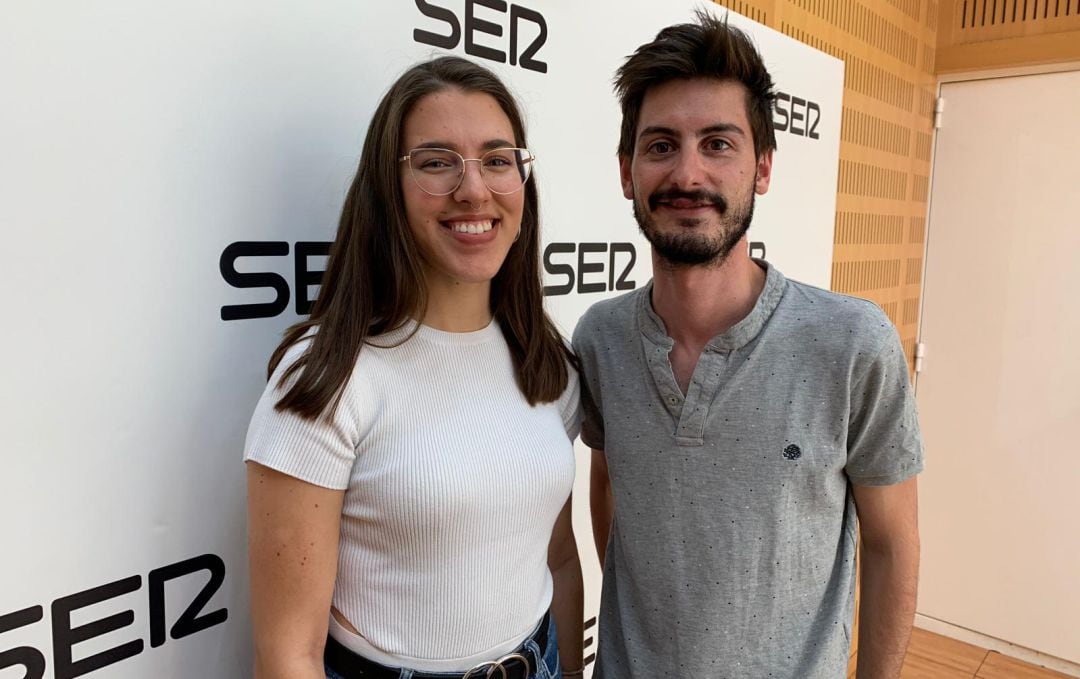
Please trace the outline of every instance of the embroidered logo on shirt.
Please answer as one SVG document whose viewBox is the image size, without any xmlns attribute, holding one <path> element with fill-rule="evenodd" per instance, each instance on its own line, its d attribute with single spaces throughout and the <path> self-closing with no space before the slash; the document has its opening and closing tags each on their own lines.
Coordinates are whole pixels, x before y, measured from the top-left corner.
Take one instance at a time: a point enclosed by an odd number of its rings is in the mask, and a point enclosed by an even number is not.
<svg viewBox="0 0 1080 679">
<path fill-rule="evenodd" d="M 783 455 L 785 459 L 792 460 L 796 460 L 800 458 L 802 454 L 801 449 L 796 444 L 791 444 L 786 447 L 783 451 Z"/>
</svg>

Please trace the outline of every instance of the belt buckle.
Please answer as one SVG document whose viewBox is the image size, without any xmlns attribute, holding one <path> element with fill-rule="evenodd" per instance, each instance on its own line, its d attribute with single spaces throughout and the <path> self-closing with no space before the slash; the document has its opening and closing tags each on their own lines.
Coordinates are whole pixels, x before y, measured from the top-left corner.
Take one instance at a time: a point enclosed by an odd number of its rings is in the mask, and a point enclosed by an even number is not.
<svg viewBox="0 0 1080 679">
<path fill-rule="evenodd" d="M 462 679 L 493 679 L 498 671 L 500 679 L 509 679 L 509 675 L 504 664 L 513 660 L 520 660 L 524 665 L 526 670 L 525 675 L 526 678 L 532 674 L 532 667 L 527 657 L 519 653 L 510 653 L 494 661 L 487 661 L 480 663 L 469 670 L 463 675 Z M 486 669 L 485 674 L 481 675 L 478 673 Z"/>
</svg>

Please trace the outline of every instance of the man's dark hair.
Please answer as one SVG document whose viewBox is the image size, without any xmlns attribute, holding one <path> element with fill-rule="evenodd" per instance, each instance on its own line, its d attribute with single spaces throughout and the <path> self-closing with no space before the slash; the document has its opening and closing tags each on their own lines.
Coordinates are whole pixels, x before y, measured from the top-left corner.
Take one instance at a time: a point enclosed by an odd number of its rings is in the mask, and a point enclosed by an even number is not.
<svg viewBox="0 0 1080 679">
<path fill-rule="evenodd" d="M 736 81 L 744 85 L 747 91 L 747 113 L 752 131 L 756 157 L 776 148 L 773 120 L 774 89 L 772 80 L 756 48 L 746 33 L 703 10 L 696 10 L 697 22 L 673 25 L 661 30 L 653 41 L 639 47 L 616 72 L 615 90 L 620 102 L 623 116 L 618 154 L 622 156 L 632 156 L 636 142 L 635 138 L 643 100 L 649 89 L 676 79 L 711 78 Z"/>
</svg>

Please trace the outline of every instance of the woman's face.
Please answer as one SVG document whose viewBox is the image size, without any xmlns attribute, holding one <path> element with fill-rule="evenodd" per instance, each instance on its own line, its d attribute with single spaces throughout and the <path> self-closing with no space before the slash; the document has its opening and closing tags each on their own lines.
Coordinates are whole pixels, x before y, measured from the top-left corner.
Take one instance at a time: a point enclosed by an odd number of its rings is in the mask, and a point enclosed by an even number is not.
<svg viewBox="0 0 1080 679">
<path fill-rule="evenodd" d="M 479 162 L 466 162 L 461 184 L 449 195 L 432 195 L 422 189 L 414 179 L 409 162 L 400 162 L 400 180 L 409 227 L 423 257 L 429 287 L 465 284 L 488 284 L 497 273 L 520 230 L 524 203 L 524 189 L 505 195 L 492 192 L 482 179 Z M 492 149 L 518 146 L 511 123 L 495 99 L 489 95 L 450 88 L 423 97 L 405 119 L 403 134 L 404 154 L 420 149 L 439 148 L 454 151 L 466 159 L 479 158 Z M 441 167 L 436 159 L 433 168 Z"/>
</svg>

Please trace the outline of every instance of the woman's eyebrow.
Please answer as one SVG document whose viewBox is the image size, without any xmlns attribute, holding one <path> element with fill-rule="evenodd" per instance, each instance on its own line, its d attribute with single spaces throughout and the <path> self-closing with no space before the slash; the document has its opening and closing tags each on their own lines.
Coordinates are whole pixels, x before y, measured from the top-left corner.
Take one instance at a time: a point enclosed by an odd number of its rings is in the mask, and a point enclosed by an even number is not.
<svg viewBox="0 0 1080 679">
<path fill-rule="evenodd" d="M 432 140 L 422 142 L 412 150 L 431 149 L 445 149 L 460 152 L 458 145 L 452 142 L 444 140 Z M 486 141 L 480 147 L 485 151 L 501 148 L 514 147 L 515 143 L 499 138 Z"/>
<path fill-rule="evenodd" d="M 482 148 L 486 151 L 500 148 L 515 147 L 516 143 L 503 139 L 493 139 L 483 143 Z"/>
</svg>

